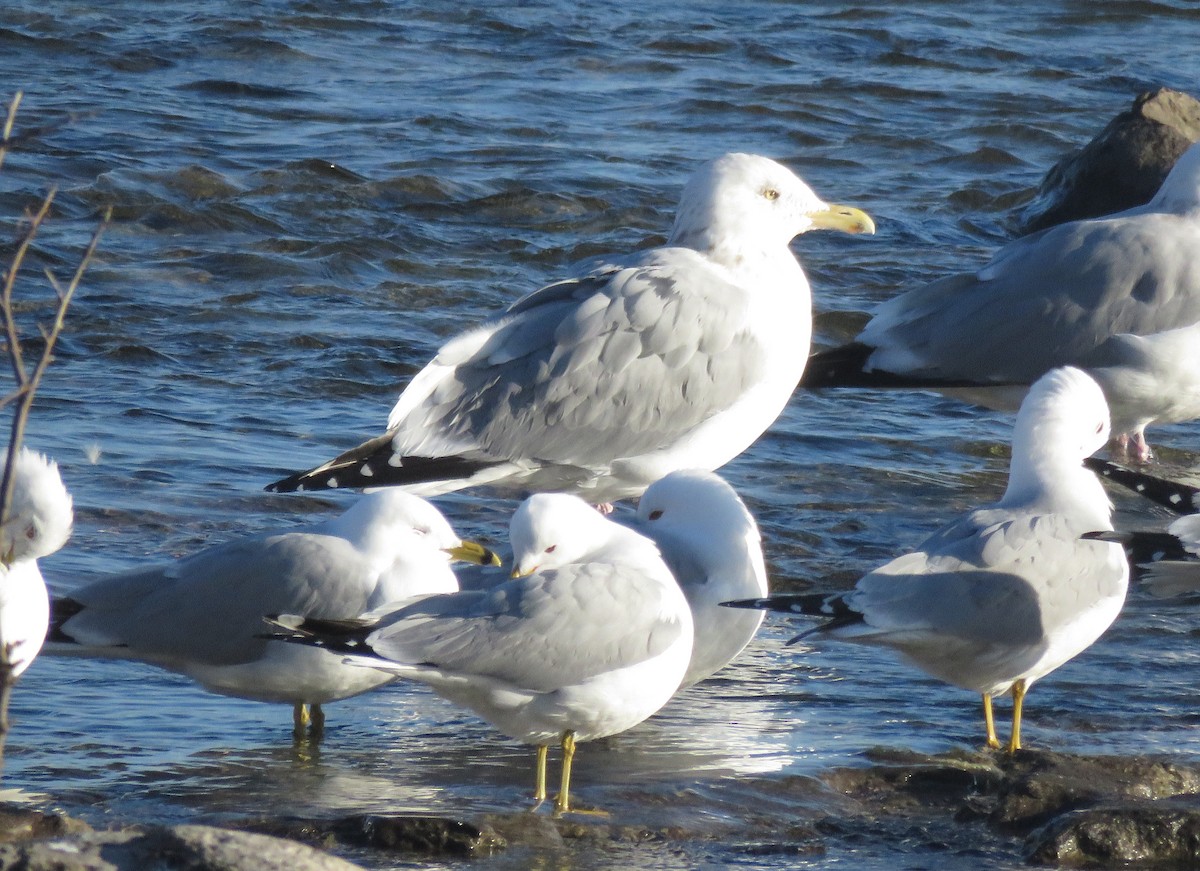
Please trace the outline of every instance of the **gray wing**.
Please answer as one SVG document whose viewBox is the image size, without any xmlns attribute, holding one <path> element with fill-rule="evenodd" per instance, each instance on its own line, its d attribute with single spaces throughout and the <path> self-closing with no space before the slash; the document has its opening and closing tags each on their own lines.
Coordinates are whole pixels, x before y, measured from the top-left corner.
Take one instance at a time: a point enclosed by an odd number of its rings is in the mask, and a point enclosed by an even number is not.
<svg viewBox="0 0 1200 871">
<path fill-rule="evenodd" d="M 265 648 L 263 615 L 274 613 L 297 613 L 315 617 L 340 618 L 356 617 L 366 609 L 373 573 L 349 542 L 336 537 L 305 533 L 290 533 L 243 540 L 203 551 L 179 562 L 112 576 L 70 593 L 70 597 L 85 607 L 62 624 L 62 632 L 81 645 L 121 649 L 120 655 L 167 663 L 184 660 L 224 665 L 253 661 Z"/>
<path fill-rule="evenodd" d="M 862 613 L 871 632 L 929 632 L 979 641 L 1042 643 L 1046 632 L 1062 625 L 1103 598 L 1123 594 L 1128 568 L 1120 548 L 1106 542 L 1079 540 L 1082 531 L 1058 514 L 1004 516 L 1000 509 L 980 510 L 936 533 L 919 552 L 905 555 L 863 577 L 846 601 Z"/>
<path fill-rule="evenodd" d="M 430 596 L 383 619 L 380 627 L 366 641 L 377 656 L 397 662 L 435 667 L 446 673 L 468 674 L 502 680 L 525 689 L 546 692 L 652 658 L 670 647 L 685 629 L 680 623 L 656 617 L 663 609 L 663 590 L 646 584 L 643 573 L 627 566 L 594 563 L 558 569 L 504 583 L 489 591 Z"/>
<path fill-rule="evenodd" d="M 944 377 L 993 378 L 1032 381 L 1049 368 L 1077 361 L 1109 336 L 1118 333 L 1152 334 L 1200 321 L 1200 259 L 1193 255 L 1200 243 L 1200 230 L 1193 221 L 1170 215 L 1139 215 L 1065 224 L 1019 239 L 1000 249 L 992 261 L 977 273 L 950 277 L 898 296 L 880 306 L 859 339 L 878 350 L 869 365 L 891 371 L 919 371 Z"/>
<path fill-rule="evenodd" d="M 544 463 L 589 466 L 658 449 L 730 405 L 763 376 L 765 353 L 749 327 L 745 291 L 730 283 L 697 252 L 673 248 L 648 251 L 621 264 L 599 267 L 581 278 L 549 286 L 519 301 L 501 318 L 449 345 L 412 384 L 429 391 L 416 406 L 407 406 L 403 395 L 396 408 L 407 407 L 400 420 L 393 418 L 393 445 L 398 453 L 437 457 L 452 453 L 502 459 L 532 458 Z M 445 367 L 437 378 L 425 375 Z"/>
</svg>

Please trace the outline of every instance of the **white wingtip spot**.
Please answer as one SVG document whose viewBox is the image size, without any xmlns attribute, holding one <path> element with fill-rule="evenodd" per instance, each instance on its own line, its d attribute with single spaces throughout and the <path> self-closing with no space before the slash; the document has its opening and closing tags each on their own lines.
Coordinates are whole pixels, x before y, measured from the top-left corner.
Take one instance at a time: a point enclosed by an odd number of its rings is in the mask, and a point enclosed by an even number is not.
<svg viewBox="0 0 1200 871">
<path fill-rule="evenodd" d="M 1180 504 L 1183 500 L 1180 494 L 1173 494 L 1169 497 L 1172 504 Z"/>
<path fill-rule="evenodd" d="M 336 477 L 332 477 L 328 479 L 327 478 L 326 487 L 331 488 L 336 488 L 338 485 L 338 480 Z"/>
<path fill-rule="evenodd" d="M 374 473 L 369 464 L 363 464 L 359 470 L 360 474 L 364 477 L 373 477 Z"/>
</svg>

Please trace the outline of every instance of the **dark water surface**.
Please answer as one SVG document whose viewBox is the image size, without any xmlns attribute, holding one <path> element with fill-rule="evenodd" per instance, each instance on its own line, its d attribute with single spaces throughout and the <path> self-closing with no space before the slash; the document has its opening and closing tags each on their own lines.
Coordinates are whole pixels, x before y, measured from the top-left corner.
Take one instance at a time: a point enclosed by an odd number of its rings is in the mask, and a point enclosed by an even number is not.
<svg viewBox="0 0 1200 871">
<path fill-rule="evenodd" d="M 49 299 L 36 267 L 69 271 L 106 205 L 116 214 L 78 299 L 30 426 L 30 444 L 58 458 L 78 509 L 74 539 L 43 568 L 58 588 L 246 534 L 329 516 L 352 496 L 290 497 L 261 492 L 279 474 L 320 461 L 380 430 L 401 386 L 445 338 L 593 254 L 656 243 L 668 232 L 680 186 L 698 162 L 728 150 L 758 151 L 790 164 L 826 198 L 866 208 L 880 225 L 873 239 L 813 234 L 795 243 L 814 287 L 819 341 L 846 337 L 874 302 L 952 270 L 970 268 L 1007 237 L 1045 170 L 1150 87 L 1200 91 L 1200 13 L 1191 2 L 885 3 L 665 3 L 81 2 L 11 0 L 0 6 L 0 72 L 7 88 L 26 92 L 18 129 L 53 125 L 11 154 L 0 175 L 0 237 L 12 239 L 20 212 L 57 184 L 56 212 L 21 283 L 24 299 Z M 314 815 L 397 810 L 461 814 L 519 806 L 527 792 L 531 754 L 418 688 L 397 686 L 330 707 L 330 733 L 318 754 L 291 747 L 289 710 L 207 695 L 185 680 L 144 666 L 38 660 L 17 692 L 5 784 L 99 823 L 139 819 L 221 821 L 265 812 Z M 742 661 L 633 731 L 579 753 L 580 799 L 682 824 L 719 833 L 757 812 L 785 819 L 769 785 L 861 760 L 872 745 L 935 751 L 979 742 L 977 698 L 929 681 L 880 653 L 829 644 L 785 649 L 787 621 L 771 621 Z M 930 395 L 798 394 L 773 430 L 724 471 L 761 520 L 776 586 L 843 587 L 965 508 L 997 498 L 1003 489 L 1010 419 Z M 1200 618 L 1193 603 L 1160 604 L 1138 594 L 1103 641 L 1036 687 L 1027 707 L 1030 744 L 1093 753 L 1153 752 L 1200 760 L 1194 680 Z M 480 866 L 582 868 L 1009 866 L 1012 856 L 932 854 L 902 843 L 838 846 L 815 857 L 741 854 L 716 839 L 712 845 L 541 856 L 502 854 Z M 512 502 L 470 493 L 439 501 L 463 534 L 502 542 Z M 1151 430 L 1169 471 L 1196 467 L 1196 425 Z M 1122 496 L 1122 524 L 1150 526 L 1162 518 Z"/>
</svg>

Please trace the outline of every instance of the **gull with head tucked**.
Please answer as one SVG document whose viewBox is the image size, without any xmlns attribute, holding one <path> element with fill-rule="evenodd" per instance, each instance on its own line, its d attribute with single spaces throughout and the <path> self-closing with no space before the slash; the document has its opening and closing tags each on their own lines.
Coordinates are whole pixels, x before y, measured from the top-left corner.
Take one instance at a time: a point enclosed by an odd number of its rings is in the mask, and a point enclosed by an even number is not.
<svg viewBox="0 0 1200 871">
<path fill-rule="evenodd" d="M 1016 408 L 1028 385 L 1054 366 L 1075 365 L 1093 375 L 1105 392 L 1119 449 L 1143 461 L 1152 457 L 1143 432 L 1148 424 L 1179 422 L 1200 418 L 1200 272 L 1200 143 L 1183 153 L 1150 203 L 1105 217 L 1069 222 L 1022 237 L 1002 247 L 977 271 L 946 277 L 881 303 L 854 343 L 815 354 L 802 377 L 803 387 L 929 387 L 990 408 Z"/>
<path fill-rule="evenodd" d="M 520 299 L 500 315 L 448 342 L 402 393 L 389 418 L 387 432 L 321 465 L 269 485 L 273 491 L 401 485 L 427 496 L 478 484 L 521 491 L 566 491 L 600 504 L 640 494 L 650 483 L 678 468 L 716 469 L 748 448 L 781 412 L 805 366 L 812 332 L 809 284 L 788 243 L 811 229 L 830 228 L 852 233 L 875 231 L 870 218 L 858 209 L 827 204 L 785 166 L 754 154 L 727 154 L 702 166 L 685 186 L 667 245 L 592 262 L 588 268 Z"/>
<path fill-rule="evenodd" d="M 893 649 L 936 678 L 982 695 L 988 746 L 999 747 L 992 716 L 992 696 L 1011 692 L 1014 702 L 1010 752 L 1020 749 L 1022 704 L 1029 687 L 1091 645 L 1111 624 L 1125 602 L 1129 567 L 1119 545 L 1080 538 L 1091 530 L 1112 530 L 1111 505 L 1100 482 L 1082 461 L 1104 445 L 1109 435 L 1108 409 L 1097 382 L 1076 368 L 1051 369 L 1031 387 L 1016 420 L 1008 487 L 998 504 L 973 511 L 934 534 L 917 551 L 900 557 L 862 577 L 852 591 L 836 594 L 793 594 L 729 603 L 736 606 L 827 616 L 831 620 L 807 633 Z"/>
<path fill-rule="evenodd" d="M 37 453 L 21 447 L 14 461 L 12 499 L 0 533 L 0 639 L 14 678 L 26 670 L 42 648 L 49 620 L 49 604 L 47 590 L 36 560 L 58 551 L 70 537 L 73 524 L 73 502 L 63 483 L 56 463 Z"/>
<path fill-rule="evenodd" d="M 562 779 L 554 810 L 559 814 L 571 809 L 569 784 L 576 743 L 624 732 L 655 713 L 673 696 L 689 665 L 694 630 L 688 603 L 652 541 L 607 519 L 579 498 L 563 494 L 537 494 L 524 501 L 512 517 L 513 578 L 490 589 L 428 596 L 375 619 L 324 622 L 283 614 L 272 621 L 288 640 L 346 654 L 346 662 L 422 682 L 447 699 L 472 710 L 508 736 L 537 747 L 535 801 L 545 800 L 548 745 L 559 742 L 563 753 Z"/>
</svg>

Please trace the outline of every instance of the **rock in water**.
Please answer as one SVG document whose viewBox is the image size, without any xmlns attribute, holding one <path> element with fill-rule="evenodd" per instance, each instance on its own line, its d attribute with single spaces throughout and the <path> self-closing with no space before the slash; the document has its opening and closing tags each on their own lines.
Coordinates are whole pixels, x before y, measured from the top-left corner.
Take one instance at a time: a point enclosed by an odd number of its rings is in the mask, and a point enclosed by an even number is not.
<svg viewBox="0 0 1200 871">
<path fill-rule="evenodd" d="M 1102 216 L 1146 203 L 1151 199 L 1180 155 L 1193 143 L 1200 140 L 1200 101 L 1182 92 L 1162 88 L 1137 96 L 1129 110 L 1119 114 L 1086 146 L 1061 160 L 1049 171 L 1039 187 L 1036 198 L 1024 211 L 1022 229 L 1026 234 L 1068 221 Z"/>
</svg>

